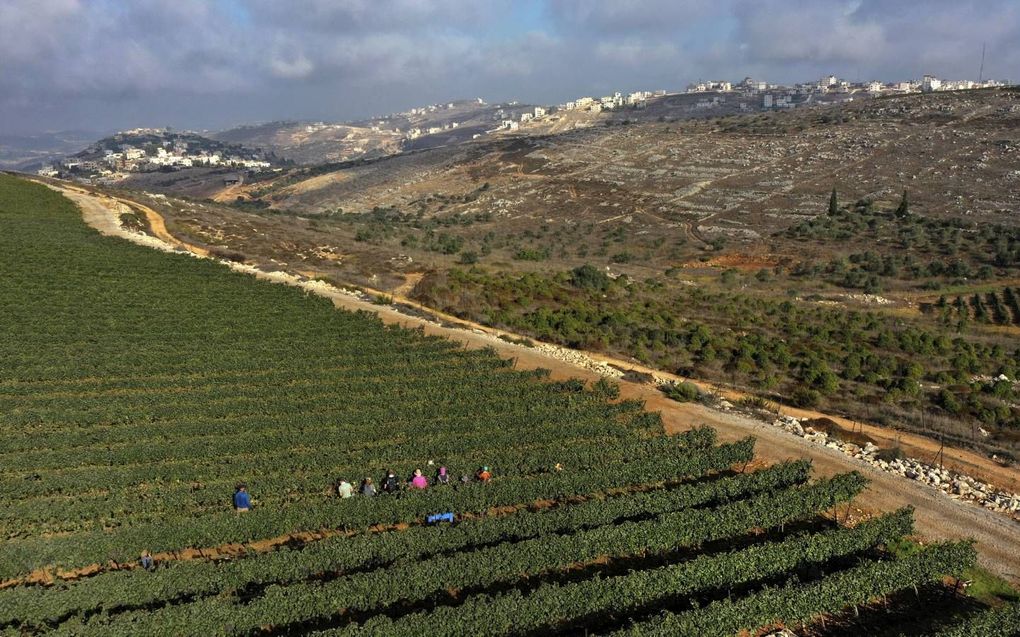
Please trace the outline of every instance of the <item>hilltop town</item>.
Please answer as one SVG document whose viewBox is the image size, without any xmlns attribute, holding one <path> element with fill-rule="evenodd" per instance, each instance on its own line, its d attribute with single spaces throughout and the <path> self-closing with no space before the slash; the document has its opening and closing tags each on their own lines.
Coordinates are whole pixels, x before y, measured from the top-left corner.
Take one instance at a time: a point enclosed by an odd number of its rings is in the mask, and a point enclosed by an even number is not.
<svg viewBox="0 0 1020 637">
<path fill-rule="evenodd" d="M 137 128 L 118 133 L 98 141 L 82 151 L 37 171 L 39 175 L 49 177 L 73 178 L 89 183 L 112 184 L 120 181 L 135 173 L 169 172 L 189 168 L 208 168 L 237 169 L 254 172 L 264 171 L 283 164 L 274 154 L 217 141 L 193 132 L 175 132 L 168 128 Z"/>
<path fill-rule="evenodd" d="M 746 77 L 738 82 L 718 80 L 692 82 L 682 91 L 653 90 L 617 91 L 601 97 L 583 96 L 554 105 L 537 105 L 512 101 L 490 105 L 481 98 L 426 105 L 363 120 L 338 123 L 323 122 L 276 122 L 242 126 L 214 133 L 174 132 L 169 129 L 141 128 L 125 131 L 91 145 L 88 149 L 38 170 L 41 176 L 58 176 L 110 184 L 122 182 L 133 175 L 199 168 L 239 170 L 235 182 L 282 166 L 284 159 L 302 164 L 355 161 L 463 143 L 492 136 L 554 134 L 616 121 L 667 121 L 830 105 L 885 96 L 1001 87 L 1008 83 L 998 80 L 945 80 L 926 74 L 920 80 L 853 82 L 830 74 L 816 81 L 784 85 Z"/>
</svg>

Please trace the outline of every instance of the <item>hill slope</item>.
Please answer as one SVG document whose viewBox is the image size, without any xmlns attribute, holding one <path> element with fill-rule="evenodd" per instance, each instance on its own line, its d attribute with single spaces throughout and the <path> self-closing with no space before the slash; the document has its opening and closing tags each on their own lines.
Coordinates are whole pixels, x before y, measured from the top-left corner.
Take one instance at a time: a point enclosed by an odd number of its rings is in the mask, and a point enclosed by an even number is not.
<svg viewBox="0 0 1020 637">
<path fill-rule="evenodd" d="M 213 262 L 157 253 L 87 230 L 67 201 L 44 189 L 3 176 L 0 181 L 5 306 L 0 381 L 6 509 L 0 576 L 17 576 L 44 565 L 82 567 L 73 580 L 48 588 L 6 584 L 0 588 L 0 625 L 11 630 L 135 635 L 329 631 L 336 634 L 421 634 L 425 627 L 443 625 L 450 634 L 509 634 L 525 625 L 540 633 L 562 628 L 640 631 L 722 635 L 854 609 L 877 596 L 914 589 L 939 600 L 944 574 L 961 574 L 975 559 L 967 543 L 940 543 L 892 561 L 882 547 L 912 532 L 911 511 L 899 511 L 844 529 L 820 514 L 858 494 L 866 482 L 854 472 L 808 484 L 805 463 L 788 463 L 748 473 L 728 470 L 751 460 L 753 440 L 719 446 L 708 428 L 664 438 L 659 419 L 632 403 L 608 403 L 612 386 L 540 382 L 537 374 L 516 372 L 487 351 L 460 351 L 449 342 L 382 325 L 368 315 L 342 313 L 295 290 L 235 275 Z M 325 487 L 337 479 L 376 474 L 393 467 L 402 475 L 432 456 L 458 474 L 485 463 L 496 471 L 493 480 L 348 499 L 331 497 Z M 979 608 L 945 601 L 936 604 L 905 601 L 899 608 L 929 632 Z M 236 481 L 246 481 L 256 500 L 252 511 L 233 513 L 225 504 Z M 461 524 L 436 530 L 420 523 L 426 514 L 453 510 Z M 143 549 L 155 553 L 156 569 L 147 573 L 128 562 Z M 857 621 L 887 623 L 888 610 L 865 610 Z"/>
</svg>

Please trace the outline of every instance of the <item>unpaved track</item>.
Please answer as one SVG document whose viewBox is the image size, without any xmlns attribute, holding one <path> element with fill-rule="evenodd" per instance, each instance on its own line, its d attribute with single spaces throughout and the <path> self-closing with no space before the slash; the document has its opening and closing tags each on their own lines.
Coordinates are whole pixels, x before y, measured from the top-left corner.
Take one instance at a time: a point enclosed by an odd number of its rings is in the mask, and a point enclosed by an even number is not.
<svg viewBox="0 0 1020 637">
<path fill-rule="evenodd" d="M 737 440 L 751 434 L 757 438 L 757 457 L 767 463 L 796 458 L 812 459 L 816 475 L 825 476 L 854 469 L 871 479 L 870 488 L 855 501 L 856 506 L 867 512 L 886 510 L 909 505 L 915 507 L 918 533 L 926 540 L 972 538 L 976 540 L 980 564 L 1016 584 L 1020 584 L 1020 525 L 1004 516 L 977 506 L 956 501 L 928 486 L 877 469 L 834 450 L 811 443 L 773 426 L 734 413 L 717 411 L 697 404 L 679 404 L 668 399 L 653 386 L 620 380 L 621 397 L 644 400 L 649 409 L 661 412 L 667 431 L 672 433 L 703 424 L 714 427 L 723 441 Z M 502 331 L 470 325 L 465 328 L 439 326 L 433 322 L 408 316 L 391 307 L 376 305 L 339 292 L 316 289 L 319 293 L 331 299 L 339 309 L 373 311 L 386 323 L 424 329 L 425 333 L 447 337 L 470 348 L 493 347 L 503 356 L 516 359 L 517 369 L 547 368 L 554 380 L 576 377 L 593 380 L 600 377 L 595 373 L 532 349 L 509 344 L 497 338 Z M 169 245 L 158 239 L 119 229 L 115 220 L 129 202 L 148 215 L 160 216 L 147 207 L 123 200 L 95 195 L 76 186 L 56 188 L 81 206 L 85 221 L 104 234 L 113 234 L 153 247 L 169 250 L 188 245 L 171 236 Z M 973 453 L 946 449 L 946 455 L 985 470 L 996 466 Z M 920 446 L 925 439 L 904 434 L 901 439 Z M 864 431 L 870 435 L 881 433 L 881 428 L 869 428 Z M 612 361 L 638 370 L 640 366 L 620 361 Z M 801 412 L 795 415 L 822 416 L 815 412 Z M 165 225 L 149 223 L 165 232 Z M 464 321 L 450 317 L 442 317 L 466 325 Z M 256 272 L 258 278 L 273 278 Z"/>
</svg>

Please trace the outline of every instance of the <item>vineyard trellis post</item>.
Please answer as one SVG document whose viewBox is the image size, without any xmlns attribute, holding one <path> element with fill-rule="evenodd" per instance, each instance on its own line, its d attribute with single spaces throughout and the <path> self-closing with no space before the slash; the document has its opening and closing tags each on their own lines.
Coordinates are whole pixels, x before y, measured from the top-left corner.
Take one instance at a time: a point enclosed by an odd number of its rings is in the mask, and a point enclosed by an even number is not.
<svg viewBox="0 0 1020 637">
<path fill-rule="evenodd" d="M 932 463 L 934 464 L 937 462 L 941 471 L 944 467 L 944 448 L 945 450 L 944 435 L 940 434 L 939 438 L 940 446 L 938 450 L 935 454 Z"/>
</svg>

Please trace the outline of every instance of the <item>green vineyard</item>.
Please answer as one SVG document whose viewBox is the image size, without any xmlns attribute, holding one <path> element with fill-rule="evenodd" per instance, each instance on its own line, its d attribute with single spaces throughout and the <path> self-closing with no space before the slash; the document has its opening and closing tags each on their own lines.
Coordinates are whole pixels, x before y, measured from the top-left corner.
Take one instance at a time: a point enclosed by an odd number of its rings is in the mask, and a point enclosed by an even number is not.
<svg viewBox="0 0 1020 637">
<path fill-rule="evenodd" d="M 541 371 L 522 371 L 490 350 L 471 350 L 415 330 L 384 325 L 372 314 L 340 312 L 324 299 L 231 272 L 219 264 L 185 255 L 161 253 L 94 233 L 69 201 L 43 186 L 0 175 L 0 525 L 0 635 L 656 635 L 727 636 L 785 626 L 842 635 L 888 611 L 892 597 L 912 621 L 890 628 L 889 635 L 1019 635 L 1017 607 L 990 609 L 962 599 L 952 585 L 976 560 L 971 543 L 934 543 L 909 551 L 890 551 L 913 533 L 913 511 L 901 509 L 848 526 L 837 522 L 867 481 L 856 472 L 812 480 L 810 463 L 754 464 L 754 439 L 723 443 L 709 427 L 666 437 L 659 415 L 578 382 L 550 382 Z M 431 482 L 440 466 L 449 469 L 451 483 L 341 499 L 334 485 L 422 471 Z M 231 497 L 242 482 L 252 497 L 250 511 L 234 511 Z M 453 524 L 426 525 L 429 515 L 453 513 Z M 1014 318 L 1009 295 L 991 315 Z M 491 481 L 474 477 L 482 466 L 491 468 Z"/>
</svg>

